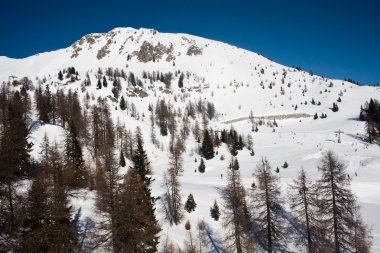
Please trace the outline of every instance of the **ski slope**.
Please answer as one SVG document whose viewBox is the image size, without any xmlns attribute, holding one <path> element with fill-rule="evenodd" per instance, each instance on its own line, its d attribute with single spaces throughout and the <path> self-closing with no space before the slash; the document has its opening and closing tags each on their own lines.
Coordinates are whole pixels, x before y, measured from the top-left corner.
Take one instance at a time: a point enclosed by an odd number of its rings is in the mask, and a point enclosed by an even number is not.
<svg viewBox="0 0 380 253">
<path fill-rule="evenodd" d="M 332 80 L 281 65 L 255 53 L 231 45 L 186 34 L 176 34 L 160 33 L 151 29 L 116 28 L 107 33 L 86 35 L 67 48 L 19 59 L 0 57 L 0 81 L 8 81 L 12 75 L 19 79 L 27 75 L 35 84 L 44 79 L 43 85 L 50 84 L 52 92 L 58 89 L 76 90 L 83 99 L 87 91 L 94 98 L 112 96 L 110 83 L 107 88 L 96 90 L 96 73 L 99 68 L 112 67 L 135 73 L 143 82 L 147 97 L 131 97 L 127 95 L 131 90 L 126 80 L 122 80 L 122 94 L 129 103 L 135 104 L 138 113 L 146 115 L 137 119 L 120 110 L 116 110 L 118 103 L 108 99 L 114 121 L 120 121 L 133 131 L 138 125 L 141 129 L 154 176 L 153 193 L 157 197 L 164 193 L 161 187 L 162 175 L 168 165 L 168 151 L 169 137 L 163 137 L 156 133 L 162 146 L 158 150 L 150 141 L 150 126 L 148 105 L 156 103 L 157 99 L 164 98 L 176 108 L 184 110 L 188 100 L 206 99 L 214 103 L 218 114 L 218 118 L 208 124 L 215 130 L 228 129 L 232 126 L 240 133 L 251 134 L 254 141 L 255 156 L 251 156 L 246 148 L 237 155 L 244 184 L 249 188 L 253 181 L 253 173 L 261 157 L 267 157 L 273 168 L 279 166 L 284 198 L 288 184 L 295 177 L 299 168 L 303 167 L 309 176 L 316 179 L 320 176 L 317 170 L 318 161 L 328 149 L 334 150 L 347 167 L 347 171 L 352 179 L 352 188 L 358 198 L 363 218 L 373 229 L 373 252 L 380 252 L 380 172 L 380 148 L 375 144 L 370 145 L 363 141 L 364 123 L 357 120 L 360 106 L 371 98 L 380 98 L 380 88 L 360 86 L 340 80 Z M 221 222 L 214 221 L 208 214 L 215 198 L 222 207 L 219 190 L 225 186 L 230 154 L 225 145 L 220 146 L 216 158 L 206 161 L 206 172 L 202 174 L 197 171 L 201 157 L 195 152 L 199 148 L 193 136 L 189 137 L 184 158 L 184 172 L 180 179 L 184 203 L 189 192 L 193 194 L 198 207 L 191 214 L 185 213 L 184 221 L 189 219 L 194 229 L 199 220 L 205 220 L 219 239 L 223 237 Z M 227 124 L 222 123 L 249 116 L 251 110 L 255 117 L 301 113 L 312 115 L 326 113 L 328 118 L 313 120 L 314 117 L 281 119 L 276 120 L 279 126 L 273 132 L 271 127 L 261 126 L 258 132 L 252 132 L 249 120 L 242 120 Z M 174 72 L 178 70 L 191 73 L 184 81 L 184 90 L 177 88 L 178 76 L 174 78 L 170 91 L 165 91 L 164 84 L 158 81 L 151 84 L 142 78 L 142 71 Z M 31 139 L 35 145 L 31 155 L 38 160 L 39 147 L 45 132 L 51 141 L 63 144 L 65 131 L 58 126 L 44 125 L 32 130 Z M 157 207 L 157 213 L 162 229 L 161 236 L 163 241 L 167 236 L 181 248 L 186 237 L 184 222 L 177 226 L 170 226 Z M 84 191 L 71 201 L 75 209 L 82 208 L 82 217 L 96 217 L 94 206 L 95 192 Z M 145 62 L 138 59 L 138 55 L 145 42 L 155 47 L 164 48 L 161 58 Z M 58 70 L 72 66 L 77 70 L 81 80 L 66 84 L 57 79 Z M 81 85 L 88 71 L 92 85 L 82 90 Z M 340 95 L 339 112 L 334 113 L 330 109 Z M 200 48 L 201 54 L 188 55 L 189 48 Z M 338 143 L 336 133 L 339 129 L 344 132 L 341 136 L 342 143 Z M 93 164 L 91 156 L 85 152 L 87 164 Z M 289 168 L 282 169 L 281 165 L 287 160 Z M 312 98 L 322 105 L 312 105 Z M 219 159 L 222 154 L 226 160 Z"/>
</svg>

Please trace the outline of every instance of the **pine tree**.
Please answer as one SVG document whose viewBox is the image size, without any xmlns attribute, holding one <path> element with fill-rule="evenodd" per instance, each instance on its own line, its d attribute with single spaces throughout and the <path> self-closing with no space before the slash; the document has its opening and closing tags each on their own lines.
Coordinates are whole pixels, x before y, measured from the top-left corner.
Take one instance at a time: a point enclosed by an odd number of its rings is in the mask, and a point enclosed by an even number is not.
<svg viewBox="0 0 380 253">
<path fill-rule="evenodd" d="M 123 150 L 121 147 L 119 159 L 119 164 L 121 167 L 125 167 L 126 165 L 125 159 L 124 157 Z"/>
<path fill-rule="evenodd" d="M 200 173 L 204 173 L 205 171 L 205 166 L 203 158 L 201 158 L 200 164 L 198 168 L 198 170 Z"/>
<path fill-rule="evenodd" d="M 98 79 L 97 85 L 97 89 L 101 89 L 102 88 L 102 84 L 100 79 Z"/>
<path fill-rule="evenodd" d="M 73 121 L 71 121 L 69 130 L 66 135 L 65 145 L 66 159 L 66 168 L 65 172 L 66 176 L 66 182 L 68 186 L 78 188 L 86 186 L 87 182 L 88 174 L 84 164 L 84 161 L 82 155 L 82 151 L 81 146 L 78 140 L 76 133 L 77 132 Z"/>
<path fill-rule="evenodd" d="M 43 158 L 44 163 L 38 171 L 33 181 L 29 194 L 26 211 L 25 227 L 23 231 L 24 235 L 21 244 L 22 252 L 75 252 L 78 248 L 78 234 L 71 222 L 71 207 L 68 206 L 68 201 L 67 190 L 63 183 L 63 159 L 56 145 L 48 148 L 47 157 Z"/>
<path fill-rule="evenodd" d="M 219 207 L 216 200 L 215 200 L 213 205 L 210 209 L 210 216 L 216 221 L 218 221 L 220 216 L 220 212 Z"/>
<path fill-rule="evenodd" d="M 334 249 L 334 252 L 352 252 L 355 245 L 366 245 L 369 247 L 367 236 L 361 238 L 361 243 L 355 241 L 355 232 L 359 230 L 366 231 L 366 228 L 362 225 L 355 222 L 355 218 L 357 210 L 357 206 L 355 198 L 350 189 L 350 179 L 346 174 L 344 166 L 332 151 L 328 151 L 323 157 L 319 164 L 318 169 L 322 175 L 320 180 L 318 180 L 318 193 L 319 215 L 321 218 L 322 226 L 324 229 L 322 233 L 325 236 L 326 240 L 331 240 L 330 249 Z"/>
<path fill-rule="evenodd" d="M 184 75 L 185 74 L 181 73 L 179 78 L 178 85 L 179 88 L 183 88 L 183 85 Z"/>
<path fill-rule="evenodd" d="M 252 191 L 252 204 L 255 211 L 255 215 L 254 219 L 258 226 L 257 236 L 260 243 L 269 253 L 281 251 L 286 247 L 287 237 L 284 225 L 284 214 L 283 201 L 281 197 L 280 185 L 279 178 L 272 173 L 271 167 L 266 158 L 263 158 L 258 164 L 254 175 L 255 175 L 257 182 L 257 186 Z"/>
<path fill-rule="evenodd" d="M 187 212 L 190 213 L 193 211 L 195 211 L 195 209 L 197 205 L 192 194 L 190 193 L 188 196 L 187 200 L 184 207 Z"/>
<path fill-rule="evenodd" d="M 103 86 L 106 87 L 108 86 L 108 83 L 106 79 L 106 76 L 103 76 Z"/>
<path fill-rule="evenodd" d="M 126 108 L 126 103 L 124 97 L 125 96 L 121 96 L 120 103 L 120 109 L 124 111 Z"/>
<path fill-rule="evenodd" d="M 9 251 L 15 249 L 13 243 L 17 244 L 16 233 L 20 227 L 21 203 L 24 199 L 17 193 L 16 186 L 17 181 L 30 174 L 29 154 L 33 144 L 28 141 L 28 132 L 24 118 L 24 109 L 20 95 L 17 90 L 9 99 L 2 100 L 1 103 L 4 103 L 0 111 L 2 118 L 0 136 L 0 225 L 0 234 L 5 236 L 0 245 L 0 251 Z"/>
<path fill-rule="evenodd" d="M 214 149 L 212 140 L 208 130 L 206 129 L 204 133 L 204 135 L 202 145 L 202 153 L 205 159 L 208 160 L 213 158 L 214 156 Z"/>
<path fill-rule="evenodd" d="M 58 78 L 61 82 L 63 79 L 63 75 L 61 69 L 58 74 Z"/>
<path fill-rule="evenodd" d="M 133 169 L 129 169 L 124 178 L 124 182 L 121 186 L 120 193 L 116 198 L 114 220 L 115 224 L 113 228 L 114 238 L 114 252 L 145 252 L 150 253 L 157 252 L 158 236 L 160 229 L 157 222 L 151 219 L 151 208 L 150 201 L 145 194 L 145 185 L 141 180 L 139 174 Z"/>
</svg>

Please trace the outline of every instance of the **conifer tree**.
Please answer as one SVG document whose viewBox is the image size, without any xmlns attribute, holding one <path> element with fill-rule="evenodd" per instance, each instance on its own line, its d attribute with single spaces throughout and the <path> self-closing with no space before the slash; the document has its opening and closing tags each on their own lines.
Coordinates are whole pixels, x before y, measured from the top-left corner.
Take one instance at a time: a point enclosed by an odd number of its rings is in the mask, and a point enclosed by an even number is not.
<svg viewBox="0 0 380 253">
<path fill-rule="evenodd" d="M 214 156 L 214 149 L 212 140 L 209 132 L 207 128 L 204 133 L 204 135 L 202 145 L 202 153 L 205 159 L 208 160 L 213 158 Z"/>
<path fill-rule="evenodd" d="M 124 178 L 124 181 L 120 188 L 121 193 L 116 198 L 116 208 L 114 217 L 115 223 L 113 231 L 114 235 L 114 252 L 145 252 L 150 253 L 157 252 L 158 236 L 160 229 L 157 222 L 151 219 L 151 208 L 150 201 L 145 194 L 145 185 L 141 180 L 139 174 L 133 169 L 129 169 Z"/>
<path fill-rule="evenodd" d="M 257 187 L 253 188 L 252 193 L 252 204 L 255 211 L 255 215 L 254 219 L 258 226 L 258 230 L 256 234 L 260 243 L 267 252 L 269 253 L 281 251 L 286 248 L 287 236 L 284 225 L 284 221 L 283 212 L 284 214 L 283 202 L 281 195 L 279 178 L 272 173 L 271 167 L 266 158 L 263 158 L 258 164 L 254 175 L 257 181 Z"/>
<path fill-rule="evenodd" d="M 301 245 L 305 247 L 309 253 L 316 252 L 319 245 L 324 243 L 320 240 L 318 240 L 318 235 L 319 229 L 318 224 L 317 209 L 316 188 L 314 183 L 307 177 L 305 172 L 303 168 L 301 168 L 296 179 L 294 179 L 292 184 L 289 187 L 289 204 L 294 216 L 297 220 L 297 223 L 295 225 L 295 229 L 299 232 L 295 235 L 301 235 L 296 238 L 296 245 Z"/>
<path fill-rule="evenodd" d="M 43 167 L 41 166 L 34 179 L 29 194 L 26 211 L 25 227 L 23 231 L 23 235 L 21 244 L 22 252 L 75 252 L 78 248 L 78 234 L 71 220 L 71 209 L 68 204 L 68 200 L 66 188 L 63 183 L 63 159 L 56 145 L 48 148 L 47 157 L 43 157 Z"/>
<path fill-rule="evenodd" d="M 320 180 L 318 180 L 318 191 L 319 215 L 321 218 L 321 224 L 324 229 L 322 233 L 325 236 L 326 240 L 331 240 L 330 249 L 333 249 L 335 253 L 344 252 L 352 252 L 356 245 L 367 246 L 367 250 L 362 252 L 369 251 L 369 240 L 366 232 L 367 230 L 363 224 L 355 223 L 358 210 L 355 198 L 350 189 L 350 179 L 346 174 L 344 166 L 332 151 L 328 151 L 323 157 L 319 164 L 318 169 L 322 175 Z M 360 242 L 355 240 L 355 232 L 360 230 L 364 232 L 364 236 L 360 238 Z"/>
<path fill-rule="evenodd" d="M 247 220 L 247 217 L 244 212 L 244 206 L 246 202 L 246 192 L 242 184 L 239 171 L 230 168 L 228 171 L 227 184 L 221 193 L 223 201 L 223 226 L 226 230 L 225 239 L 227 250 L 231 251 L 235 251 L 238 253 L 246 252 L 245 249 L 245 243 L 248 238 L 248 228 L 249 220 Z"/>
<path fill-rule="evenodd" d="M 108 86 L 108 82 L 107 81 L 106 76 L 103 76 L 103 86 L 106 87 Z"/>
<path fill-rule="evenodd" d="M 187 200 L 184 207 L 187 212 L 190 213 L 194 211 L 195 211 L 195 209 L 197 205 L 192 194 L 190 193 L 188 196 Z"/>
<path fill-rule="evenodd" d="M 125 96 L 121 96 L 120 103 L 120 109 L 124 111 L 126 108 L 126 103 L 124 97 Z"/>
<path fill-rule="evenodd" d="M 210 216 L 216 221 L 218 221 L 220 216 L 220 212 L 219 207 L 216 200 L 215 200 L 213 205 L 210 209 Z"/>
<path fill-rule="evenodd" d="M 119 159 L 119 164 L 121 167 L 125 167 L 126 165 L 125 158 L 123 153 L 123 149 L 121 147 Z"/>
<path fill-rule="evenodd" d="M 203 158 L 201 158 L 200 164 L 198 168 L 198 170 L 200 173 L 204 173 L 205 171 L 205 166 Z"/>
<path fill-rule="evenodd" d="M 78 187 L 82 187 L 86 186 L 88 176 L 87 173 L 82 155 L 82 150 L 76 134 L 77 132 L 72 120 L 70 124 L 69 130 L 66 135 L 65 145 L 66 159 L 66 168 L 65 172 L 66 176 L 66 182 L 68 186 L 77 188 Z"/>
</svg>

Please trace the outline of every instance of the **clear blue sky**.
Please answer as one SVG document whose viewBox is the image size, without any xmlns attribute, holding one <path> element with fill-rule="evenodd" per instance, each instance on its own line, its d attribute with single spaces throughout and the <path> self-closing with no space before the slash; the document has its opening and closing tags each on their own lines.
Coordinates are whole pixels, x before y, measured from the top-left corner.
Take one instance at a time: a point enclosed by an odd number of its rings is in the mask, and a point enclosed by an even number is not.
<svg viewBox="0 0 380 253">
<path fill-rule="evenodd" d="M 380 0 L 347 0 L 343 1 L 333 0 L 276 0 L 245 1 L 183 0 L 171 1 L 167 0 L 101 1 L 52 1 L 40 0 L 30 1 L 4 0 L 0 6 L 0 55 L 17 58 L 21 58 L 41 52 L 67 47 L 85 34 L 96 32 L 106 32 L 115 27 L 153 28 L 162 32 L 182 32 L 222 41 L 259 53 L 275 61 L 290 66 L 299 66 L 306 70 L 311 70 L 315 73 L 333 78 L 351 78 L 365 84 L 380 83 Z"/>
</svg>

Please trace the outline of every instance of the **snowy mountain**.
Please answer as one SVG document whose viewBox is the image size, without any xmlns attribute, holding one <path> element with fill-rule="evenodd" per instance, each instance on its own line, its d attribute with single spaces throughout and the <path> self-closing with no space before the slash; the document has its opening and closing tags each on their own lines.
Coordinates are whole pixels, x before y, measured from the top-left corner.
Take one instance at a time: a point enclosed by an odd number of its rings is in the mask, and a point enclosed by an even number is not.
<svg viewBox="0 0 380 253">
<path fill-rule="evenodd" d="M 320 174 L 317 169 L 318 163 L 327 150 L 333 150 L 344 164 L 352 180 L 352 188 L 358 199 L 364 220 L 373 228 L 373 252 L 380 251 L 380 220 L 377 216 L 380 211 L 380 158 L 379 145 L 365 142 L 364 122 L 358 120 L 361 106 L 372 98 L 380 99 L 380 88 L 360 86 L 344 81 L 330 79 L 276 63 L 258 54 L 224 43 L 185 34 L 163 33 L 150 29 L 116 28 L 107 33 L 86 35 L 67 48 L 39 54 L 22 59 L 14 59 L 0 56 L 0 82 L 13 82 L 16 91 L 27 77 L 35 88 L 40 84 L 44 90 L 47 84 L 53 94 L 58 90 L 77 91 L 84 111 L 90 112 L 91 105 L 97 104 L 97 97 L 106 98 L 114 121 L 134 132 L 136 127 L 140 126 L 153 174 L 153 196 L 163 195 L 162 176 L 169 163 L 168 155 L 170 136 L 161 136 L 158 127 L 152 130 L 149 107 L 164 99 L 176 113 L 179 132 L 183 127 L 181 120 L 188 108 L 189 102 L 205 101 L 214 104 L 216 115 L 207 122 L 198 114 L 189 121 L 191 128 L 207 126 L 217 131 L 233 128 L 245 138 L 249 135 L 253 137 L 255 155 L 251 156 L 250 151 L 245 148 L 237 153 L 244 185 L 249 188 L 254 180 L 253 173 L 261 157 L 267 157 L 274 169 L 283 165 L 285 161 L 289 164 L 289 168 L 281 168 L 279 173 L 285 198 L 287 186 L 296 176 L 302 166 L 311 178 L 317 179 Z M 224 186 L 231 155 L 226 145 L 221 145 L 215 158 L 206 161 L 206 173 L 197 172 L 200 160 L 199 146 L 192 132 L 186 142 L 186 149 L 183 155 L 183 174 L 180 179 L 183 202 L 191 192 L 198 205 L 194 212 L 185 214 L 182 224 L 170 226 L 157 206 L 156 213 L 162 227 L 161 238 L 168 238 L 181 248 L 187 235 L 184 224 L 188 219 L 195 227 L 199 220 L 205 220 L 213 231 L 215 238 L 222 238 L 224 231 L 220 222 L 213 220 L 208 213 L 215 199 L 221 204 L 220 189 Z M 40 157 L 41 145 L 45 132 L 51 141 L 57 141 L 62 147 L 66 130 L 60 126 L 51 124 L 35 124 L 38 120 L 37 110 L 33 109 L 31 139 L 34 144 L 32 155 L 37 161 Z M 70 199 L 76 211 L 81 207 L 82 217 L 96 217 L 94 203 L 96 196 L 95 191 L 83 190 L 80 195 Z M 91 148 L 82 142 L 86 164 L 94 169 L 95 163 Z M 107 75 L 107 69 L 114 74 L 117 68 L 120 91 L 116 96 L 113 89 L 114 75 Z M 121 96 L 129 103 L 129 110 L 120 110 Z M 103 76 L 107 76 L 108 86 L 96 86 Z M 152 131 L 157 135 L 158 143 L 152 144 Z M 67 68 L 75 67 L 75 73 L 67 76 Z M 290 243 L 289 249 L 295 252 L 302 251 Z M 340 107 L 336 113 L 332 108 L 335 103 Z M 63 77 L 59 78 L 59 71 L 63 72 Z M 179 83 L 183 77 L 183 88 Z M 256 125 L 260 131 L 253 131 Z M 325 113 L 328 118 L 320 118 Z M 341 131 L 339 141 L 337 131 Z M 131 165 L 131 161 L 127 160 L 127 165 Z M 32 88 L 29 93 L 33 97 Z"/>
</svg>

